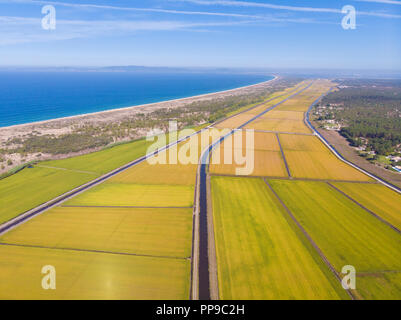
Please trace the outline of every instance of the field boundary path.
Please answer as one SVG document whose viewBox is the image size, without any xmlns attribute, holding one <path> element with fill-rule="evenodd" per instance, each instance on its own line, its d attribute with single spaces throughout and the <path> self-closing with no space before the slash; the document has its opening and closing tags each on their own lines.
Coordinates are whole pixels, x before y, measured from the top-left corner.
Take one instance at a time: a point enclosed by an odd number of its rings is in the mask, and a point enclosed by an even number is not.
<svg viewBox="0 0 401 320">
<path fill-rule="evenodd" d="M 277 139 L 281 154 L 284 162 L 289 179 L 292 179 L 292 177 L 289 166 L 288 165 L 281 142 L 278 133 L 275 134 L 275 135 Z"/>
</svg>

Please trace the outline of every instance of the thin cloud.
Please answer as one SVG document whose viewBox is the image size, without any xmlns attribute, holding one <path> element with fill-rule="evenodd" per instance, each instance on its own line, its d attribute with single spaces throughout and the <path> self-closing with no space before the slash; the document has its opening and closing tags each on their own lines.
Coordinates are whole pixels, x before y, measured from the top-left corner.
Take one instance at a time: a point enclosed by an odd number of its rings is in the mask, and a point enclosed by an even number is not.
<svg viewBox="0 0 401 320">
<path fill-rule="evenodd" d="M 369 2 L 373 3 L 386 4 L 401 5 L 401 1 L 389 0 L 357 0 L 355 1 L 364 2 Z"/>
<path fill-rule="evenodd" d="M 266 8 L 270 9 L 290 11 L 301 12 L 324 13 L 331 13 L 342 14 L 342 10 L 340 9 L 329 8 L 309 7 L 290 6 L 284 5 L 279 5 L 267 3 L 251 2 L 241 1 L 219 0 L 210 1 L 206 0 L 172 0 L 174 1 L 191 3 L 200 5 L 213 6 L 220 5 L 218 6 L 241 7 L 245 7 Z M 401 18 L 401 15 L 395 14 L 391 14 L 375 12 L 357 11 L 358 15 L 372 16 L 384 18 Z"/>
<path fill-rule="evenodd" d="M 170 14 L 187 15 L 213 16 L 222 17 L 246 18 L 247 19 L 263 19 L 263 16 L 254 15 L 231 13 L 210 12 L 200 11 L 194 11 L 176 10 L 153 8 L 122 7 L 118 6 L 106 5 L 86 4 L 82 3 L 70 3 L 55 1 L 31 0 L 16 0 L 12 1 L 8 0 L 0 1 L 1 2 L 14 2 L 34 4 L 41 5 L 54 5 L 82 9 L 84 8 L 89 9 L 96 9 L 135 12 L 162 13 Z"/>
<path fill-rule="evenodd" d="M 69 3 L 57 1 L 35 0 L 13 0 L 13 2 L 26 3 L 42 5 L 48 4 L 74 8 L 79 9 L 87 8 L 93 9 L 110 10 L 134 12 L 163 13 L 167 14 L 188 15 L 210 16 L 221 17 L 226 17 L 246 19 L 251 19 L 269 22 L 289 23 L 314 24 L 329 24 L 328 22 L 324 22 L 308 18 L 290 18 L 276 17 L 272 15 L 239 14 L 235 13 L 212 12 L 208 11 L 188 11 L 154 8 L 121 7 L 119 6 L 101 5 L 78 3 Z M 10 2 L 10 0 L 0 0 L 0 2 Z"/>
<path fill-rule="evenodd" d="M 164 21 L 144 20 L 140 21 L 124 20 L 97 20 L 93 21 L 77 20 L 67 20 L 57 19 L 57 29 L 53 31 L 46 31 L 41 28 L 41 19 L 37 18 L 29 18 L 10 16 L 0 16 L 0 45 L 6 45 L 33 42 L 41 42 L 48 41 L 65 40 L 98 36 L 107 36 L 124 35 L 141 31 L 204 31 L 211 27 L 223 27 L 247 24 L 253 22 L 244 20 L 240 21 L 226 22 L 199 22 L 195 23 L 191 22 L 173 21 L 166 20 Z"/>
</svg>

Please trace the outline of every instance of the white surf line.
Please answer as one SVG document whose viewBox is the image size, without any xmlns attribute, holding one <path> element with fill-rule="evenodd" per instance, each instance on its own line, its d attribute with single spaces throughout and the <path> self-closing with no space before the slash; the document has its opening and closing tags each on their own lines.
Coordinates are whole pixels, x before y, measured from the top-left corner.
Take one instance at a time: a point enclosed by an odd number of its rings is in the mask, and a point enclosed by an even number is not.
<svg viewBox="0 0 401 320">
<path fill-rule="evenodd" d="M 351 162 L 347 160 L 328 142 L 315 128 L 310 122 L 309 118 L 310 116 L 310 112 L 315 105 L 326 95 L 332 91 L 334 87 L 331 87 L 328 91 L 322 94 L 319 98 L 314 101 L 305 114 L 304 120 L 308 127 L 312 129 L 314 133 L 326 146 L 336 157 L 345 163 L 356 169 L 375 180 L 386 186 L 401 195 L 401 189 L 385 181 L 379 177 L 363 169 Z"/>
</svg>

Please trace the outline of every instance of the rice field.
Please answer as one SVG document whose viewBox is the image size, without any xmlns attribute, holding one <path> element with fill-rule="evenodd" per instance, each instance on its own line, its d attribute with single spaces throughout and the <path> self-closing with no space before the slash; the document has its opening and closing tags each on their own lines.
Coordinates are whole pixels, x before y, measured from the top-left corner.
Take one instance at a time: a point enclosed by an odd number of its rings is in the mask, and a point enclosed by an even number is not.
<svg viewBox="0 0 401 320">
<path fill-rule="evenodd" d="M 72 170 L 76 170 L 94 172 L 100 175 L 107 173 L 146 154 L 147 148 L 154 142 L 142 139 L 130 143 L 126 143 L 107 148 L 101 151 L 91 153 L 66 159 L 41 162 L 40 165 L 61 168 Z"/>
<path fill-rule="evenodd" d="M 240 126 L 244 123 L 248 121 L 254 117 L 255 115 L 252 114 L 242 113 L 226 120 L 214 126 L 217 128 L 227 128 L 232 129 L 236 128 Z"/>
<path fill-rule="evenodd" d="M 65 205 L 84 206 L 134 206 L 157 207 L 189 207 L 193 205 L 194 190 L 194 186 L 176 185 L 146 185 L 122 183 L 103 183 L 73 198 L 65 203 Z"/>
<path fill-rule="evenodd" d="M 357 181 L 372 181 L 371 178 L 357 170 L 349 166 L 337 158 L 328 150 L 325 152 L 289 151 L 283 150 L 292 175 L 292 176 L 298 178 L 311 179 L 334 180 Z"/>
<path fill-rule="evenodd" d="M 279 134 L 281 144 L 284 150 L 293 151 L 301 151 L 320 152 L 324 152 L 328 151 L 327 147 L 315 136 L 294 135 L 288 134 Z"/>
<path fill-rule="evenodd" d="M 274 109 L 263 115 L 263 118 L 270 119 L 277 119 L 296 120 L 303 121 L 305 113 L 304 112 L 288 111 L 281 111 Z"/>
<path fill-rule="evenodd" d="M 65 248 L 74 249 L 104 251 L 110 252 L 143 255 L 187 258 L 191 256 L 192 218 L 192 209 L 165 209 L 143 208 L 102 208 L 56 207 L 10 231 L 0 237 L 0 243 L 8 243 L 22 245 L 29 245 L 61 249 Z"/>
<path fill-rule="evenodd" d="M 274 151 L 254 150 L 253 155 L 254 159 L 249 161 L 249 166 L 245 164 L 238 164 L 232 160 L 232 164 L 228 164 L 223 162 L 218 164 L 214 164 L 216 153 L 220 153 L 220 159 L 224 159 L 224 149 L 219 147 L 214 151 L 209 170 L 211 174 L 247 176 L 259 176 L 282 177 L 288 177 L 284 162 L 280 151 Z M 237 171 L 241 169 L 244 173 Z"/>
<path fill-rule="evenodd" d="M 212 154 L 209 169 L 211 174 L 234 175 L 266 176 L 283 177 L 288 177 L 276 135 L 272 133 L 254 132 L 254 143 L 247 142 L 246 131 L 241 131 L 232 136 L 216 147 Z M 245 174 L 237 173 L 239 169 L 245 170 Z M 243 162 L 240 161 L 243 156 Z"/>
<path fill-rule="evenodd" d="M 358 181 L 373 181 L 371 178 L 357 170 L 340 160 L 314 136 L 309 136 L 282 134 L 280 138 L 285 156 L 291 172 L 292 176 L 296 178 L 312 179 Z"/>
<path fill-rule="evenodd" d="M 133 299 L 173 299 L 177 300 L 188 299 L 190 282 L 190 261 L 185 259 L 171 259 L 91 252 L 0 245 L 0 257 L 7 257 L 7 259 L 0 259 L 0 299 L 44 299 L 48 300 L 57 299 L 101 299 L 120 299 L 124 300 Z M 44 276 L 41 272 L 44 265 L 53 265 L 56 269 L 56 290 L 43 290 L 41 284 Z"/>
<path fill-rule="evenodd" d="M 220 299 L 336 299 L 347 298 L 339 283 L 325 267 L 315 252 L 311 249 L 306 240 L 286 217 L 287 213 L 268 188 L 262 179 L 255 179 L 220 177 L 212 177 L 211 184 L 213 199 L 213 212 L 217 253 L 219 289 Z"/>
<path fill-rule="evenodd" d="M 397 282 L 399 278 L 395 277 L 393 282 L 382 280 L 391 272 L 398 273 L 401 268 L 401 235 L 363 209 L 326 183 L 318 182 L 271 180 L 270 182 L 273 188 L 323 252 L 339 273 L 344 265 L 354 265 L 358 276 L 363 278 L 363 285 L 359 288 L 357 278 L 357 294 L 363 298 L 376 297 L 382 296 L 381 292 L 369 291 L 369 288 L 379 288 L 383 282 L 397 298 L 400 294 L 401 283 Z"/>
<path fill-rule="evenodd" d="M 302 120 L 294 120 L 284 119 L 278 118 L 280 119 L 275 119 L 264 117 L 262 117 L 247 125 L 246 128 L 251 128 L 257 130 L 262 130 L 278 132 L 302 133 L 311 134 L 312 132 L 305 124 Z"/>
<path fill-rule="evenodd" d="M 5 222 L 68 191 L 88 182 L 96 178 L 98 176 L 88 173 L 61 170 L 52 168 L 32 167 L 34 168 L 26 168 L 18 173 L 4 179 L 0 180 L 0 224 Z"/>
<path fill-rule="evenodd" d="M 255 116 L 263 112 L 270 107 L 291 96 L 295 92 L 291 92 L 296 88 L 294 87 L 288 88 L 282 91 L 273 94 L 268 98 L 272 101 L 267 102 L 262 105 L 242 113 L 223 121 L 215 126 L 217 128 L 227 128 L 234 129 L 238 127 L 251 119 Z M 300 83 L 297 91 L 299 91 L 306 87 L 310 82 L 305 80 L 304 82 Z"/>
<path fill-rule="evenodd" d="M 338 182 L 332 184 L 345 193 L 353 199 L 362 204 L 367 208 L 387 221 L 396 227 L 401 230 L 401 195 L 381 184 L 368 184 L 346 183 L 336 183 Z"/>
</svg>

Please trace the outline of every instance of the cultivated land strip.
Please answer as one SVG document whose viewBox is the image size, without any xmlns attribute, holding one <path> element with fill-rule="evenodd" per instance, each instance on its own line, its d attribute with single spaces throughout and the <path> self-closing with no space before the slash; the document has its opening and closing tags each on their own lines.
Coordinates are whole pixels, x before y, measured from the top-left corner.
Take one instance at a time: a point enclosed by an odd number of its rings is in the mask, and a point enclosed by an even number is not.
<svg viewBox="0 0 401 320">
<path fill-rule="evenodd" d="M 321 258 L 338 280 L 341 283 L 342 278 L 341 277 L 334 267 L 330 262 L 316 243 L 298 221 L 290 210 L 279 196 L 266 179 L 264 179 L 264 180 L 266 184 L 281 204 L 284 208 L 285 210 L 301 231 L 309 241 L 315 249 Z M 353 300 L 356 299 L 351 290 L 347 289 L 346 290 L 349 295 Z"/>
<path fill-rule="evenodd" d="M 399 233 L 401 233 L 401 230 L 396 227 L 386 220 L 381 217 L 377 214 L 370 210 L 362 204 L 354 199 L 350 196 L 329 182 L 327 182 L 328 185 L 346 197 L 356 204 L 369 213 Z"/>
</svg>

